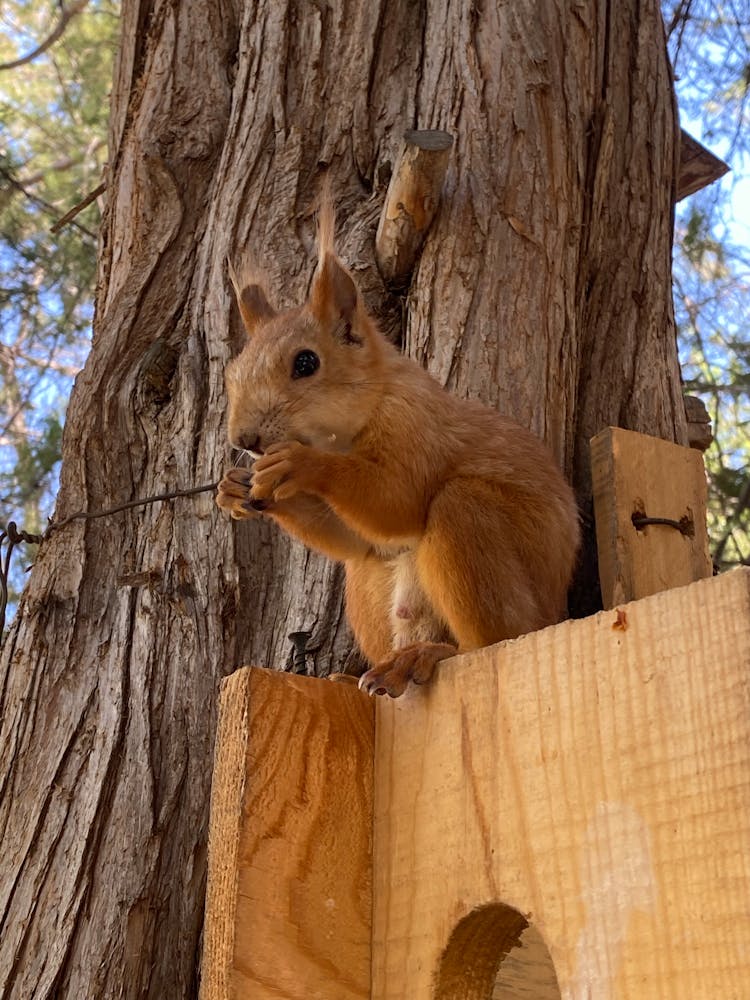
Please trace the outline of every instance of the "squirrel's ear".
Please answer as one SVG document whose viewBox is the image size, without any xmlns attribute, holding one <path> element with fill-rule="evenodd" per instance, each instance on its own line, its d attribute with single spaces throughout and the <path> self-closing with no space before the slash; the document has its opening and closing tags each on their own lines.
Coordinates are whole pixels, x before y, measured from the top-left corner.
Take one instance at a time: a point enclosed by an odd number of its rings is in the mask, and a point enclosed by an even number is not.
<svg viewBox="0 0 750 1000">
<path fill-rule="evenodd" d="M 342 320 L 350 324 L 357 307 L 357 289 L 354 281 L 333 253 L 326 253 L 320 261 L 314 277 L 310 295 L 310 310 L 323 325 L 337 327 Z"/>
<path fill-rule="evenodd" d="M 238 278 L 231 261 L 227 260 L 228 269 L 235 293 L 242 320 L 248 336 L 253 336 L 258 328 L 276 316 L 276 312 L 267 299 L 264 287 L 257 279 L 257 273 L 252 273 L 247 268 L 248 276 L 243 279 Z"/>
<path fill-rule="evenodd" d="M 346 341 L 360 343 L 359 337 L 352 333 L 352 326 L 358 304 L 358 291 L 355 283 L 336 255 L 334 248 L 335 214 L 329 178 L 326 174 L 321 184 L 318 218 L 318 237 L 319 261 L 313 280 L 309 298 L 309 308 L 321 324 Z"/>
</svg>

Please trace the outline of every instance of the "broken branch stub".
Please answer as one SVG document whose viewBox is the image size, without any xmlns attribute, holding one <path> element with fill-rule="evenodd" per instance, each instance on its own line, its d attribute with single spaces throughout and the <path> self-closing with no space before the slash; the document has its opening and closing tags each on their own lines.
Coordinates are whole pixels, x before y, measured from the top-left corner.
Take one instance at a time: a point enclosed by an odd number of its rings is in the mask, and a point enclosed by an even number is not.
<svg viewBox="0 0 750 1000">
<path fill-rule="evenodd" d="M 376 236 L 376 256 L 379 268 L 385 281 L 397 288 L 407 284 L 427 232 L 437 211 L 453 140 L 451 134 L 438 130 L 412 130 L 405 133 L 405 146 L 390 181 Z"/>
</svg>

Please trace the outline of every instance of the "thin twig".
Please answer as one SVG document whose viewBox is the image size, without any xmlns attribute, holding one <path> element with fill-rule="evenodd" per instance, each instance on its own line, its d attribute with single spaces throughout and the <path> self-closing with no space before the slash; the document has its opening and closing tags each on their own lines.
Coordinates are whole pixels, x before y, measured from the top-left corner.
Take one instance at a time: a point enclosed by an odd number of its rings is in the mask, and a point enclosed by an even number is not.
<svg viewBox="0 0 750 1000">
<path fill-rule="evenodd" d="M 102 182 L 81 201 L 50 227 L 50 233 L 55 234 L 64 226 L 70 222 L 82 211 L 106 190 L 106 182 Z"/>
<path fill-rule="evenodd" d="M 750 506 L 750 476 L 743 485 L 739 493 L 734 511 L 727 518 L 724 533 L 717 544 L 714 554 L 714 559 L 717 563 L 721 563 L 724 551 L 735 527 L 740 524 L 740 519 L 745 510 Z"/>
<path fill-rule="evenodd" d="M 12 188 L 18 191 L 31 202 L 36 205 L 53 218 L 57 216 L 57 209 L 47 201 L 28 191 L 13 175 L 9 170 L 0 166 L 0 176 L 3 177 Z M 73 221 L 73 225 L 81 232 L 88 236 L 95 242 L 97 238 L 95 233 L 77 221 Z"/>
<path fill-rule="evenodd" d="M 67 8 L 61 6 L 61 15 L 57 24 L 50 34 L 35 49 L 23 56 L 10 62 L 0 64 L 0 71 L 14 69 L 31 62 L 52 46 L 62 35 L 71 19 L 82 11 L 87 4 L 89 0 L 78 0 Z"/>
</svg>

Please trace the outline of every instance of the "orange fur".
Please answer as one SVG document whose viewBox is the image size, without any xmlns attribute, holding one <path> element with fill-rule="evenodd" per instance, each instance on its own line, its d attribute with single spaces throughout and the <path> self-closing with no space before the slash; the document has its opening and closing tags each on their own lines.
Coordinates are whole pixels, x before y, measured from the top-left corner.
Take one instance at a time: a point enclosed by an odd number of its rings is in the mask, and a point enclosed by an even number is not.
<svg viewBox="0 0 750 1000">
<path fill-rule="evenodd" d="M 307 304 L 278 314 L 269 305 L 259 279 L 235 289 L 250 342 L 227 369 L 230 442 L 260 454 L 251 471 L 232 470 L 221 484 L 218 503 L 237 517 L 254 516 L 253 505 L 307 544 L 347 564 L 347 613 L 362 651 L 375 666 L 363 678 L 367 690 L 400 694 L 409 678 L 422 683 L 451 651 L 469 649 L 519 635 L 561 620 L 579 543 L 578 516 L 574 497 L 548 450 L 536 437 L 490 408 L 449 395 L 415 362 L 400 355 L 381 335 L 365 309 L 352 277 L 333 250 L 334 217 L 329 195 L 324 195 L 319 234 L 320 258 Z M 314 352 L 320 366 L 310 374 L 293 376 L 300 352 Z"/>
</svg>

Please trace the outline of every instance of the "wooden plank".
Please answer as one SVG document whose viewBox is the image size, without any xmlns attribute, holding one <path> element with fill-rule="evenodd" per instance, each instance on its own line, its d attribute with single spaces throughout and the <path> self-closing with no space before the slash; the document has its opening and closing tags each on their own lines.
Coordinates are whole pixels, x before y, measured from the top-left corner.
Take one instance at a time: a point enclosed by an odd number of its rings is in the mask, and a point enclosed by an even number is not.
<svg viewBox="0 0 750 1000">
<path fill-rule="evenodd" d="M 579 621 L 573 621 L 441 664 L 433 684 L 377 705 L 373 959 L 373 1000 L 484 1000 L 492 994 L 494 967 L 483 952 L 507 952 L 526 922 L 539 931 L 551 955 L 563 1000 L 705 1000 L 711 996 L 741 1000 L 750 996 L 750 573 L 738 570 Z M 455 937 L 469 922 L 476 933 Z"/>
<path fill-rule="evenodd" d="M 208 871 L 201 974 L 200 1000 L 227 1000 L 231 995 L 230 989 L 237 905 L 237 862 L 240 834 L 241 804 L 246 779 L 247 747 L 249 742 L 248 713 L 251 674 L 249 670 L 240 670 L 225 680 L 222 685 L 212 779 L 208 857 Z"/>
<path fill-rule="evenodd" d="M 373 702 L 354 686 L 246 667 L 223 682 L 212 794 L 201 1000 L 362 1000 L 370 997 L 371 861 L 374 720 Z"/>
<path fill-rule="evenodd" d="M 620 428 L 607 428 L 591 440 L 593 490 L 600 579 L 604 607 L 608 608 L 710 576 L 712 572 L 706 528 L 706 478 L 702 455 L 698 451 Z M 688 525 L 689 534 L 661 524 L 636 528 L 632 518 L 639 513 L 652 517 L 665 518 Z"/>
</svg>

